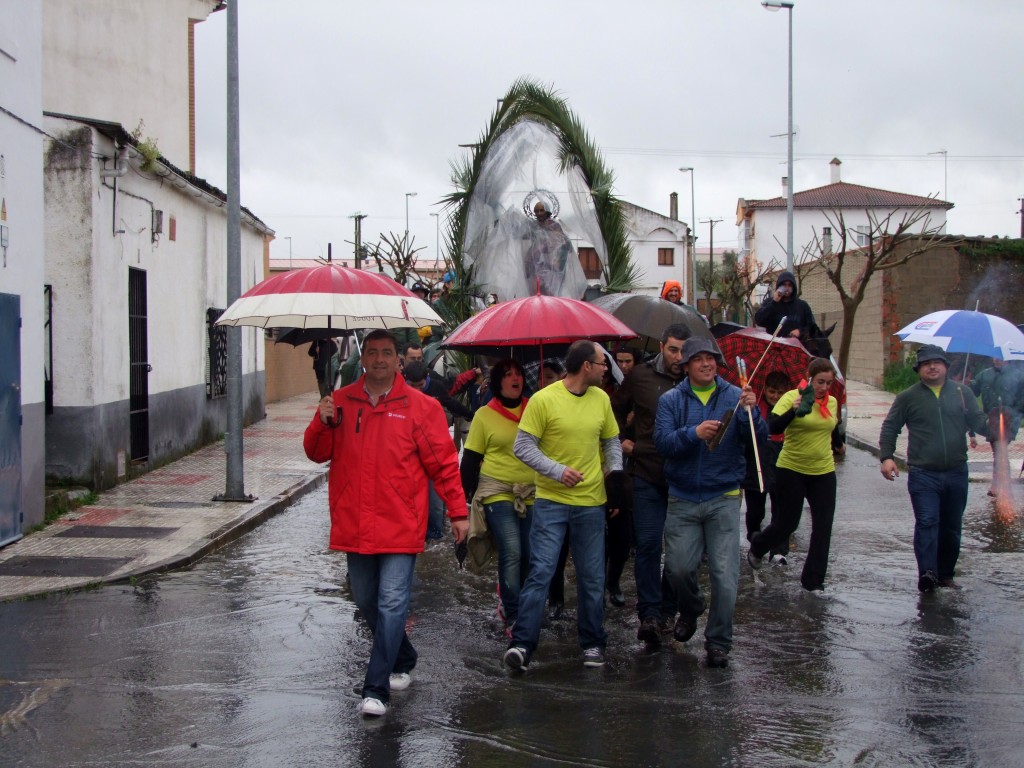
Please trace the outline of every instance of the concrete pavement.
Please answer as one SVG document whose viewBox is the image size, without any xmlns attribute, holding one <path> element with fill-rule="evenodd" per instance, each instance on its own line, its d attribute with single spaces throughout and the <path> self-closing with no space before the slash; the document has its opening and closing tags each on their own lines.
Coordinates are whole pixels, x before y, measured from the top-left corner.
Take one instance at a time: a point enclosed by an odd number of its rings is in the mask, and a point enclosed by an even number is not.
<svg viewBox="0 0 1024 768">
<path fill-rule="evenodd" d="M 317 404 L 316 392 L 267 405 L 267 418 L 244 431 L 244 491 L 258 497 L 253 503 L 216 502 L 211 499 L 224 491 L 226 461 L 223 441 L 207 447 L 175 462 L 100 494 L 96 503 L 66 514 L 44 530 L 29 534 L 0 551 L 0 601 L 129 580 L 134 577 L 190 565 L 212 551 L 247 532 L 326 480 L 326 466 L 313 464 L 304 455 L 300 440 Z M 877 454 L 878 432 L 894 396 L 865 384 L 848 382 L 848 442 Z M 988 481 L 991 476 L 991 452 L 982 439 L 978 448 L 970 451 L 971 480 Z M 1016 479 L 1024 454 L 1024 443 L 1010 444 L 1011 474 Z M 906 433 L 898 440 L 897 459 L 905 462 Z"/>
</svg>

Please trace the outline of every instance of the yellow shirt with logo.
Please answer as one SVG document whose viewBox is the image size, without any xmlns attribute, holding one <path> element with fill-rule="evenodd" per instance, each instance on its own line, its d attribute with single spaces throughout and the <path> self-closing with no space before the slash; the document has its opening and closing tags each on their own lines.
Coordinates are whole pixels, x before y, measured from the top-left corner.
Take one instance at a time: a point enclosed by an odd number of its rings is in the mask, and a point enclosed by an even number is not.
<svg viewBox="0 0 1024 768">
<path fill-rule="evenodd" d="M 803 417 L 795 417 L 785 431 L 785 441 L 775 466 L 784 468 L 807 475 L 822 475 L 834 471 L 835 467 L 831 443 L 831 435 L 838 422 L 838 404 L 835 397 L 829 395 L 826 404 L 831 416 L 827 418 L 821 414 L 820 403 L 815 402 L 810 413 Z M 787 392 L 781 397 L 772 410 L 774 415 L 784 415 L 801 398 L 800 391 L 795 389 Z"/>
<path fill-rule="evenodd" d="M 555 502 L 578 506 L 598 506 L 606 503 L 600 441 L 616 437 L 619 432 L 608 395 L 598 387 L 592 386 L 581 396 L 574 395 L 565 388 L 564 382 L 559 381 L 541 390 L 531 397 L 520 422 L 519 429 L 537 437 L 540 450 L 552 460 L 581 472 L 584 480 L 573 488 L 568 488 L 557 481 L 536 473 L 536 497 Z"/>
<path fill-rule="evenodd" d="M 512 484 L 534 482 L 535 472 L 513 455 L 513 446 L 518 430 L 518 423 L 507 418 L 491 407 L 485 405 L 475 412 L 465 443 L 465 448 L 483 455 L 480 473 L 495 479 Z M 513 495 L 509 493 L 502 493 L 482 499 L 484 503 L 492 503 L 498 501 L 513 501 Z M 521 416 L 523 409 L 521 405 L 508 410 L 513 414 Z"/>
</svg>

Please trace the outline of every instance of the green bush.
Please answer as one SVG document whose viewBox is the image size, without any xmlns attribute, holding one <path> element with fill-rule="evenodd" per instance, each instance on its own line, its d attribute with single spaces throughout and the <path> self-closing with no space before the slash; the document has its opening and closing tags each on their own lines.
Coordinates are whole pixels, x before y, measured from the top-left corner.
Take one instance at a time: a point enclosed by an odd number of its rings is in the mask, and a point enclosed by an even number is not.
<svg viewBox="0 0 1024 768">
<path fill-rule="evenodd" d="M 898 393 L 919 381 L 918 374 L 912 369 L 912 361 L 907 361 L 890 364 L 885 367 L 883 374 L 883 388 L 887 391 L 893 393 Z"/>
</svg>

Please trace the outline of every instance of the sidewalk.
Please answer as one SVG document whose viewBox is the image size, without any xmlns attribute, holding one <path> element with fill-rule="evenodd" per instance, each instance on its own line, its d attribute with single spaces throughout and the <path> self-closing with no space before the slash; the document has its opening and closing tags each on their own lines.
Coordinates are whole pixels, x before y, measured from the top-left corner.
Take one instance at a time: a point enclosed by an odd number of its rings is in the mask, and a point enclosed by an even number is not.
<svg viewBox="0 0 1024 768">
<path fill-rule="evenodd" d="M 191 565 L 207 554 L 246 533 L 325 481 L 327 469 L 306 459 L 302 447 L 302 435 L 317 405 L 314 393 L 267 405 L 267 418 L 244 431 L 244 492 L 258 497 L 254 503 L 215 502 L 211 499 L 225 490 L 226 459 L 223 442 L 208 446 L 171 464 L 101 494 L 96 503 L 67 514 L 46 528 L 0 550 L 0 601 L 108 583 L 123 582 L 142 575 Z M 848 443 L 876 454 L 880 427 L 895 395 L 855 382 L 848 382 Z M 971 481 L 988 482 L 991 478 L 991 452 L 983 438 L 969 456 Z M 1024 454 L 1024 443 L 1016 441 L 1009 445 L 1011 476 L 1016 479 Z M 897 443 L 897 461 L 906 463 L 906 431 Z"/>
<path fill-rule="evenodd" d="M 318 403 L 315 392 L 267 405 L 265 419 L 244 430 L 244 492 L 258 498 L 252 503 L 211 501 L 214 496 L 225 492 L 226 457 L 223 440 L 99 495 L 98 502 L 67 514 L 43 530 L 26 535 L 23 539 L 0 550 L 0 601 L 129 580 L 134 577 L 189 565 L 255 527 L 325 481 L 327 467 L 309 462 L 302 449 L 302 436 Z"/>
</svg>

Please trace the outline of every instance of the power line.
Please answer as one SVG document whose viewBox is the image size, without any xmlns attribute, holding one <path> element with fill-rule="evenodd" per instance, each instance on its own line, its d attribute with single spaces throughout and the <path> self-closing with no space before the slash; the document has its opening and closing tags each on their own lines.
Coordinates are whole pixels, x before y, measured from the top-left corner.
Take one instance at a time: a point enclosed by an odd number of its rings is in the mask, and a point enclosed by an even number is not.
<svg viewBox="0 0 1024 768">
<path fill-rule="evenodd" d="M 785 160 L 786 153 L 742 150 L 705 150 L 627 147 L 602 147 L 604 154 L 617 155 L 660 156 L 692 156 L 713 158 L 758 159 Z M 809 159 L 829 158 L 839 156 L 851 159 L 889 161 L 894 160 L 920 162 L 936 162 L 935 158 L 922 154 L 886 154 L 835 152 L 826 153 L 802 152 L 798 157 Z M 948 154 L 948 160 L 975 162 L 992 161 L 1024 161 L 1024 155 L 960 155 Z"/>
</svg>

